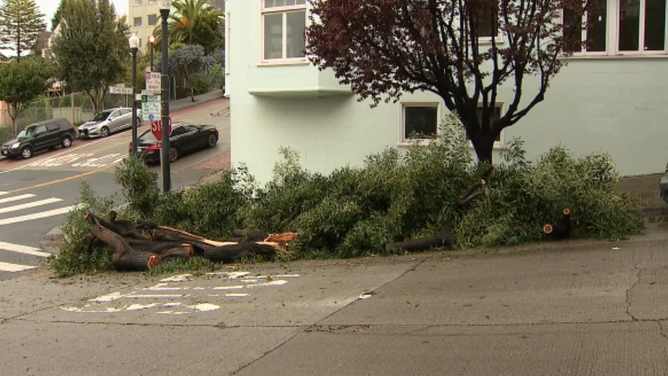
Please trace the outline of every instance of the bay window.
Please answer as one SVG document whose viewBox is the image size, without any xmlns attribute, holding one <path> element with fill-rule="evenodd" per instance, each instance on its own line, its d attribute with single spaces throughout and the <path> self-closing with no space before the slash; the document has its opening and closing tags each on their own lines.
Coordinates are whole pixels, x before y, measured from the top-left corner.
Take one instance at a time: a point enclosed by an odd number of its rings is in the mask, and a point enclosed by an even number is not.
<svg viewBox="0 0 668 376">
<path fill-rule="evenodd" d="M 266 62 L 298 60 L 302 62 L 305 58 L 305 35 L 307 12 L 307 0 L 262 0 L 261 20 L 262 28 L 262 60 Z"/>
</svg>

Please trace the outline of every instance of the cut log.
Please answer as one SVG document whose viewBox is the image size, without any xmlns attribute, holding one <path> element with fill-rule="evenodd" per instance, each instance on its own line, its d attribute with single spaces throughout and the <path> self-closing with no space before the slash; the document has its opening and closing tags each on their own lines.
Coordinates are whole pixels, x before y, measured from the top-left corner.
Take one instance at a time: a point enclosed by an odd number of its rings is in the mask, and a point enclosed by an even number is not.
<svg viewBox="0 0 668 376">
<path fill-rule="evenodd" d="M 153 253 L 160 255 L 163 259 L 167 259 L 176 255 L 181 255 L 178 257 L 190 258 L 194 257 L 197 253 L 193 244 L 169 241 L 156 241 L 133 239 L 128 239 L 129 245 L 134 249 L 141 251 Z"/>
<path fill-rule="evenodd" d="M 452 233 L 452 226 L 449 222 L 444 228 L 441 233 L 437 236 L 394 243 L 391 247 L 394 251 L 416 252 L 428 250 L 434 248 L 444 247 L 451 248 L 455 245 L 455 239 Z"/>
<path fill-rule="evenodd" d="M 563 216 L 561 220 L 555 225 L 549 224 L 544 225 L 543 232 L 548 239 L 557 240 L 567 239 L 571 237 L 571 232 L 572 228 L 570 216 L 571 212 L 569 208 L 565 208 L 563 211 Z"/>
<path fill-rule="evenodd" d="M 276 243 L 239 242 L 241 243 L 229 243 L 226 245 L 218 247 L 209 247 L 204 250 L 203 257 L 215 262 L 222 262 L 224 263 L 235 262 L 244 256 L 247 256 L 255 254 L 260 255 L 273 255 L 281 251 Z"/>
<path fill-rule="evenodd" d="M 233 232 L 233 237 L 239 239 L 239 241 L 261 241 L 267 238 L 269 235 L 268 233 L 255 229 L 235 229 Z"/>
<path fill-rule="evenodd" d="M 153 253 L 140 251 L 133 249 L 125 238 L 108 228 L 103 226 L 99 218 L 88 212 L 84 214 L 84 218 L 91 223 L 91 232 L 94 237 L 114 248 L 114 252 L 111 263 L 114 268 L 118 270 L 142 270 L 151 269 L 162 261 L 159 255 Z"/>
</svg>

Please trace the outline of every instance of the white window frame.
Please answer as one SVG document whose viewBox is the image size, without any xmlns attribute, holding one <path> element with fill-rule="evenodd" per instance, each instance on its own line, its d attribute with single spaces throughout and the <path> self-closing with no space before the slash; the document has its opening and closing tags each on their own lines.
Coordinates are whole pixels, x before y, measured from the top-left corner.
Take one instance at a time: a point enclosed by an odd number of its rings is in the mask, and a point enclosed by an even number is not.
<svg viewBox="0 0 668 376">
<path fill-rule="evenodd" d="M 226 12 L 225 15 L 225 66 L 224 64 L 225 75 L 228 76 L 230 75 L 230 48 L 231 44 L 230 37 L 231 32 L 230 19 L 230 12 Z"/>
<path fill-rule="evenodd" d="M 441 102 L 435 101 L 402 101 L 399 107 L 400 126 L 399 129 L 399 139 L 397 145 L 402 146 L 408 146 L 417 144 L 420 145 L 427 145 L 433 142 L 437 141 L 437 139 L 409 139 L 405 137 L 406 127 L 405 109 L 408 107 L 435 107 L 437 111 L 436 120 L 436 136 L 438 136 L 440 132 L 440 125 L 442 110 Z"/>
<path fill-rule="evenodd" d="M 499 136 L 499 141 L 494 141 L 493 149 L 502 149 L 504 146 L 505 136 L 504 138 L 505 129 L 502 129 Z M 500 116 L 503 116 L 505 114 L 506 110 L 505 102 L 496 102 L 495 105 L 496 108 L 500 108 Z M 469 140 L 467 140 L 467 145 L 469 148 L 473 148 L 473 143 Z M 480 102 L 477 108 L 480 108 L 482 106 L 482 102 Z"/>
<path fill-rule="evenodd" d="M 142 5 L 143 1 L 141 0 L 133 0 L 133 6 L 142 6 L 143 4 Z"/>
<path fill-rule="evenodd" d="M 621 18 L 619 16 L 620 4 L 620 0 L 600 0 L 606 2 L 607 9 L 606 36 L 606 51 L 582 51 L 573 53 L 572 57 L 576 58 L 599 57 L 632 57 L 653 56 L 658 57 L 668 55 L 668 3 L 666 6 L 666 11 L 664 29 L 664 50 L 646 51 L 643 49 L 644 45 L 645 27 L 645 12 L 646 0 L 637 0 L 640 2 L 639 35 L 639 50 L 633 51 L 623 51 L 619 50 L 619 38 Z M 582 42 L 586 41 L 587 36 L 585 31 L 583 31 Z M 584 26 L 586 21 L 586 13 L 582 19 L 582 26 Z M 561 20 L 563 25 L 563 13 L 562 11 Z"/>
<path fill-rule="evenodd" d="M 306 0 L 304 4 L 279 7 L 265 8 L 264 6 L 265 0 L 258 0 L 259 10 L 258 14 L 259 18 L 260 31 L 259 36 L 259 54 L 258 52 L 259 61 L 258 65 L 262 66 L 271 65 L 295 65 L 308 64 L 307 56 L 295 58 L 287 58 L 287 12 L 305 10 L 305 25 L 308 29 L 310 22 L 309 24 L 310 1 Z M 282 30 L 282 34 L 283 38 L 282 43 L 282 58 L 278 59 L 265 59 L 265 39 L 265 27 L 264 16 L 268 14 L 276 14 L 279 13 L 283 15 Z"/>
</svg>

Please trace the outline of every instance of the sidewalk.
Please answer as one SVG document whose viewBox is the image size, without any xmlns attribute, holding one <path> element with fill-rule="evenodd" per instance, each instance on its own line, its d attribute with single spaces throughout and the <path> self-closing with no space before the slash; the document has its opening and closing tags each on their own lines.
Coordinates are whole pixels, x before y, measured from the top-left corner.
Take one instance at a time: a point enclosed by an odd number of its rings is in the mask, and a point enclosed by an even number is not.
<svg viewBox="0 0 668 376">
<path fill-rule="evenodd" d="M 659 375 L 668 374 L 668 278 L 667 225 L 651 223 L 648 233 L 623 242 L 591 241 L 557 242 L 485 251 L 427 253 L 397 257 L 267 263 L 229 267 L 218 274 L 157 276 L 113 273 L 53 280 L 47 271 L 32 272 L 0 284 L 0 366 L 7 375 L 90 375 L 93 368 L 96 375 L 310 375 L 458 375 Z"/>
<path fill-rule="evenodd" d="M 170 112 L 175 112 L 190 108 L 196 106 L 198 106 L 211 101 L 225 98 L 221 90 L 210 91 L 211 92 L 195 96 L 195 101 L 193 102 L 190 97 L 169 101 Z"/>
</svg>

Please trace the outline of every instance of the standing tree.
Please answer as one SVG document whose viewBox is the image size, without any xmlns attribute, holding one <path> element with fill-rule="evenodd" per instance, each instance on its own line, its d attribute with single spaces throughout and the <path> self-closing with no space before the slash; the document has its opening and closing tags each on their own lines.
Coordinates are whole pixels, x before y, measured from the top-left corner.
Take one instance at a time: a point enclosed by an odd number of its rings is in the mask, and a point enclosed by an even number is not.
<svg viewBox="0 0 668 376">
<path fill-rule="evenodd" d="M 99 112 L 109 87 L 122 79 L 129 64 L 129 48 L 127 40 L 129 29 L 123 16 L 117 20 L 114 7 L 108 0 L 69 0 L 62 3 L 60 32 L 54 39 L 52 48 L 58 68 L 58 78 L 64 81 L 69 89 L 75 91 L 83 91 L 91 98 L 95 112 Z"/>
<path fill-rule="evenodd" d="M 14 50 L 16 52 L 17 60 L 20 60 L 22 51 L 31 49 L 40 33 L 47 27 L 43 20 L 44 14 L 40 13 L 37 5 L 34 0 L 4 0 L 0 8 L 0 42 L 2 42 L 2 47 Z"/>
<path fill-rule="evenodd" d="M 307 53 L 313 56 L 312 61 L 321 69 L 331 68 L 342 84 L 348 85 L 362 99 L 372 99 L 375 107 L 383 96 L 385 101 L 396 100 L 405 92 L 428 91 L 440 96 L 449 110 L 457 114 L 463 125 L 480 161 L 491 162 L 494 141 L 503 129 L 516 123 L 543 99 L 551 80 L 560 70 L 563 57 L 568 57 L 582 46 L 580 35 L 584 26 L 580 21 L 591 0 L 312 0 L 312 24 L 307 31 Z M 506 91 L 515 91 L 500 119 L 492 120 L 499 91 L 507 81 Z M 537 76 L 538 83 L 532 98 L 522 100 L 527 76 Z M 563 26 L 561 13 L 574 23 Z"/>
<path fill-rule="evenodd" d="M 205 55 L 202 46 L 196 45 L 188 45 L 170 52 L 169 57 L 168 68 L 170 73 L 184 78 L 189 88 L 191 99 L 194 103 L 194 86 L 196 77 L 201 74 L 206 72 L 214 63 L 213 58 Z M 162 70 L 160 62 L 158 63 L 158 70 Z"/>
<path fill-rule="evenodd" d="M 211 50 L 218 46 L 222 47 L 223 43 L 222 14 L 216 7 L 212 6 L 209 0 L 173 0 L 172 5 L 176 11 L 169 16 L 169 42 L 170 46 L 182 44 L 190 45 L 197 44 L 202 45 L 207 53 Z M 155 46 L 159 47 L 161 43 L 161 25 L 157 25 L 152 34 L 156 37 Z"/>
<path fill-rule="evenodd" d="M 17 133 L 17 121 L 18 117 L 26 105 L 45 92 L 51 83 L 50 79 L 52 76 L 53 68 L 48 61 L 40 57 L 33 56 L 22 59 L 24 61 L 13 60 L 7 63 L 0 64 L 0 100 L 6 102 L 10 105 L 9 114 L 12 121 L 12 131 L 14 137 Z"/>
<path fill-rule="evenodd" d="M 58 7 L 51 20 L 51 31 L 54 31 L 59 24 L 61 20 L 62 14 L 62 9 L 64 5 L 68 0 L 61 0 L 61 1 Z"/>
</svg>

